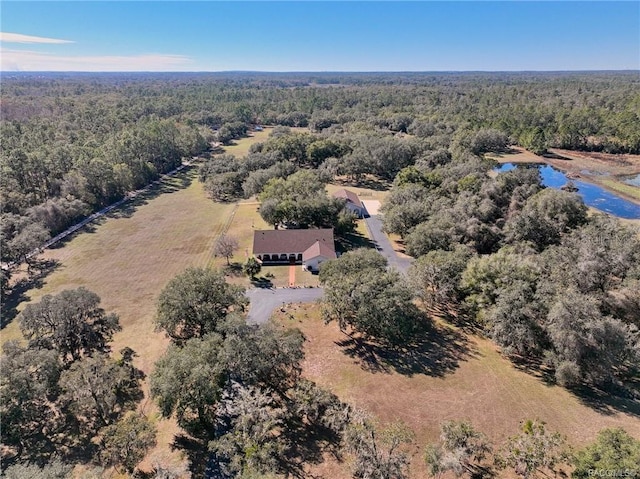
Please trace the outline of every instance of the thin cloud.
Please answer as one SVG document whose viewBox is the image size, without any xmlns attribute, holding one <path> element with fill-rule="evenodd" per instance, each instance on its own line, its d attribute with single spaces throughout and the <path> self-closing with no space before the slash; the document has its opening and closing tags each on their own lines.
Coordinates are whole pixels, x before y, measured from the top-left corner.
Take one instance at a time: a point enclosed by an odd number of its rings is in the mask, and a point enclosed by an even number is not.
<svg viewBox="0 0 640 479">
<path fill-rule="evenodd" d="M 63 44 L 76 43 L 69 40 L 57 39 L 42 37 L 21 34 L 4 32 L 0 32 L 0 42 L 11 43 L 36 44 Z"/>
<path fill-rule="evenodd" d="M 192 59 L 181 55 L 150 54 L 129 56 L 67 56 L 55 55 L 31 51 L 2 49 L 0 71 L 89 71 L 93 72 L 122 71 L 167 71 L 184 69 L 188 65 L 192 64 Z"/>
</svg>

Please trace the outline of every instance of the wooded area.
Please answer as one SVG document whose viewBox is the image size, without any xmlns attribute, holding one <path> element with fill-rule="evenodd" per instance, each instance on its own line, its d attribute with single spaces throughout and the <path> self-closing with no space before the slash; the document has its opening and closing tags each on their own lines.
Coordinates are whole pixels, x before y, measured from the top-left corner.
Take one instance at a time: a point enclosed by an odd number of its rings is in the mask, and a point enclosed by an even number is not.
<svg viewBox="0 0 640 479">
<path fill-rule="evenodd" d="M 344 239 L 356 231 L 356 217 L 344 210 L 344 200 L 327 196 L 326 185 L 333 181 L 390 190 L 382 206 L 384 226 L 415 260 L 407 275 L 388 269 L 385 259 L 373 250 L 356 249 L 322 265 L 319 278 L 326 292 L 321 311 L 326 322 L 335 321 L 353 342 L 371 343 L 388 352 L 408 351 L 433 339 L 435 320 L 493 339 L 504 356 L 525 370 L 568 388 L 638 400 L 640 361 L 640 241 L 637 231 L 607 216 L 590 213 L 577 194 L 543 187 L 537 170 L 524 167 L 494 175 L 495 161 L 484 156 L 518 145 L 539 154 L 551 147 L 617 153 L 640 153 L 640 80 L 634 73 L 491 74 L 16 74 L 3 77 L 0 170 L 3 304 L 15 283 L 10 266 L 26 261 L 29 272 L 41 266 L 30 254 L 51 236 L 196 156 L 199 178 L 212 201 L 227 203 L 256 196 L 263 220 L 274 227 L 334 228 L 345 251 L 355 246 Z M 380 425 L 365 413 L 301 375 L 305 339 L 298 330 L 246 324 L 244 288 L 228 282 L 223 271 L 190 267 L 167 283 L 157 303 L 156 325 L 172 342 L 149 376 L 150 392 L 163 418 L 175 418 L 182 431 L 173 442 L 189 456 L 192 474 L 213 477 L 304 477 L 307 462 L 321 463 L 324 455 L 349 456 L 353 478 L 408 478 L 408 448 L 415 447 L 411 431 L 403 424 Z M 130 474 L 156 441 L 154 424 L 136 411 L 144 375 L 131 364 L 136 353 L 127 347 L 114 356 L 109 345 L 119 326 L 118 317 L 101 309 L 98 295 L 81 287 L 27 305 L 17 318 L 26 343 L 8 342 L 3 349 L 0 392 L 7 477 L 68 477 L 71 463 L 88 463 Z M 639 459 L 640 442 L 619 429 L 605 429 L 593 444 L 574 454 L 566 453 L 564 439 L 545 423 L 533 417 L 501 445 L 492 445 L 467 421 L 443 422 L 441 442 L 425 446 L 425 462 L 434 476 L 449 470 L 458 477 L 508 469 L 524 479 L 559 466 L 575 468 L 574 477 L 583 477 L 603 459 L 596 450 L 613 451 L 629 464 Z M 259 125 L 273 126 L 267 140 L 253 144 L 244 158 L 218 152 L 219 145 L 230 145 Z M 237 238 L 221 234 L 213 250 L 228 262 L 239 245 Z M 139 477 L 179 477 L 179 472 L 158 470 Z M 261 266 L 248 260 L 244 271 L 253 278 Z"/>
</svg>

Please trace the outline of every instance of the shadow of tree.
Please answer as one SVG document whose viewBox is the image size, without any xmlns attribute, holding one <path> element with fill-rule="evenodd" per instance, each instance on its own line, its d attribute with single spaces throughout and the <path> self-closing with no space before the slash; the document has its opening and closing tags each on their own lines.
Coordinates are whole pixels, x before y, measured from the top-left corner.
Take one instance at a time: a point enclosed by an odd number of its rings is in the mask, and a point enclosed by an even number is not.
<svg viewBox="0 0 640 479">
<path fill-rule="evenodd" d="M 310 478 L 308 471 L 304 471 L 305 464 L 321 464 L 325 459 L 325 455 L 329 454 L 336 460 L 341 460 L 340 447 L 341 438 L 335 431 L 320 425 L 314 425 L 303 422 L 297 419 L 288 422 L 285 429 L 290 447 L 286 454 L 281 458 L 279 466 L 287 475 L 301 479 Z"/>
<path fill-rule="evenodd" d="M 161 195 L 174 193 L 184 189 L 191 185 L 198 171 L 191 166 L 186 166 L 185 168 L 171 177 L 162 179 L 149 185 L 146 189 L 121 205 L 105 214 L 106 218 L 129 218 L 142 206 Z"/>
<path fill-rule="evenodd" d="M 229 264 L 224 266 L 224 274 L 228 276 L 236 277 L 240 277 L 244 275 L 243 269 L 243 265 L 241 263 L 237 262 L 233 262 Z"/>
<path fill-rule="evenodd" d="M 543 363 L 542 358 L 538 357 L 526 357 L 518 355 L 512 355 L 506 356 L 502 355 L 510 361 L 513 366 L 517 369 L 539 378 L 540 380 L 549 385 L 555 384 L 555 378 L 553 369 Z"/>
<path fill-rule="evenodd" d="M 216 475 L 217 468 L 213 456 L 208 449 L 208 443 L 204 440 L 194 438 L 185 434 L 177 434 L 174 439 L 171 445 L 171 450 L 180 450 L 187 458 L 189 462 L 189 469 L 193 477 L 206 478 L 223 478 L 223 475 Z"/>
<path fill-rule="evenodd" d="M 89 223 L 83 226 L 77 230 L 69 234 L 48 247 L 47 249 L 55 250 L 63 248 L 68 243 L 81 233 L 87 233 L 92 234 L 96 232 L 97 226 L 101 224 L 104 221 L 105 217 L 100 217 Z"/>
<path fill-rule="evenodd" d="M 459 303 L 454 302 L 450 302 L 446 304 L 428 304 L 423 301 L 423 306 L 428 315 L 433 318 L 439 318 L 454 326 L 467 334 L 483 335 L 484 331 L 478 323 L 473 315 L 465 310 Z"/>
<path fill-rule="evenodd" d="M 21 279 L 14 284 L 2 303 L 1 308 L 0 329 L 5 328 L 10 322 L 14 320 L 18 313 L 17 306 L 21 303 L 27 300 L 26 292 L 32 289 L 39 289 L 43 287 L 45 278 L 61 266 L 57 260 L 49 259 L 45 260 L 41 259 L 32 260 L 32 273 L 26 278 Z"/>
<path fill-rule="evenodd" d="M 403 345 L 394 347 L 378 343 L 358 335 L 350 335 L 346 339 L 336 342 L 344 351 L 347 355 L 358 360 L 363 368 L 371 372 L 387 373 L 393 371 L 409 377 L 418 374 L 422 374 L 435 377 L 442 377 L 455 371 L 458 367 L 460 361 L 464 361 L 474 356 L 476 352 L 471 346 L 465 335 L 446 326 L 426 325 L 409 341 Z"/>
<path fill-rule="evenodd" d="M 623 384 L 621 383 L 613 384 L 606 388 L 599 388 L 592 386 L 583 385 L 570 389 L 580 402 L 604 415 L 613 415 L 621 412 L 636 417 L 640 417 L 640 389 L 636 381 Z"/>
<path fill-rule="evenodd" d="M 613 379 L 605 386 L 599 387 L 595 385 L 585 384 L 567 388 L 582 404 L 604 415 L 613 415 L 621 412 L 640 418 L 640 378 L 632 377 L 623 382 L 618 379 Z M 553 368 L 545 364 L 542 358 L 530 358 L 512 355 L 507 357 L 516 368 L 539 379 L 549 386 L 557 384 Z"/>
<path fill-rule="evenodd" d="M 257 288 L 269 289 L 273 288 L 273 284 L 271 280 L 263 276 L 251 279 L 251 285 Z"/>
<path fill-rule="evenodd" d="M 303 479 L 314 478 L 305 469 L 305 465 L 322 463 L 327 453 L 338 461 L 342 461 L 340 450 L 341 437 L 334 431 L 320 425 L 310 424 L 301 420 L 295 413 L 286 423 L 282 433 L 286 435 L 287 450 L 277 458 L 278 472 L 283 473 L 288 477 Z M 191 474 L 195 477 L 203 477 L 209 479 L 224 479 L 233 477 L 226 472 L 226 466 L 228 459 L 220 457 L 214 452 L 209 451 L 204 441 L 194 439 L 185 435 L 177 435 L 171 447 L 182 450 L 189 458 Z"/>
<path fill-rule="evenodd" d="M 357 232 L 353 232 L 336 238 L 337 243 L 339 252 L 343 253 L 347 251 L 359 248 L 376 248 L 376 244 L 365 236 Z"/>
<path fill-rule="evenodd" d="M 336 178 L 335 182 L 342 186 L 349 186 L 359 188 L 364 188 L 373 190 L 378 191 L 384 191 L 388 190 L 390 186 L 390 182 L 373 176 L 369 175 L 362 178 L 355 179 L 346 177 Z"/>
<path fill-rule="evenodd" d="M 147 187 L 147 189 L 126 201 L 119 206 L 99 217 L 58 241 L 49 247 L 49 249 L 58 249 L 63 247 L 80 233 L 94 233 L 99 225 L 109 218 L 130 218 L 140 207 L 145 205 L 152 200 L 163 194 L 172 193 L 179 191 L 189 186 L 192 182 L 197 172 L 192 165 L 188 165 L 174 176 L 160 180 L 158 183 L 153 183 Z"/>
</svg>

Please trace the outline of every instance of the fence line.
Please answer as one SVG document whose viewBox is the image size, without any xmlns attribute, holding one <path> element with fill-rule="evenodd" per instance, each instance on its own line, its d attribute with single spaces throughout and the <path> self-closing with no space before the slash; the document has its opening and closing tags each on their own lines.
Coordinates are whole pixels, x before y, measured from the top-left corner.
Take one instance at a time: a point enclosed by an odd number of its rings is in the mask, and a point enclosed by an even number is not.
<svg viewBox="0 0 640 479">
<path fill-rule="evenodd" d="M 77 231 L 88 224 L 103 216 L 107 213 L 125 203 L 134 199 L 137 195 L 145 192 L 155 185 L 159 185 L 163 181 L 174 175 L 191 164 L 187 161 L 175 169 L 162 175 L 156 180 L 142 188 L 128 193 L 120 200 L 92 214 L 78 223 L 70 227 L 49 240 L 42 245 L 26 255 L 27 259 L 40 253 L 45 249 L 49 247 Z M 17 262 L 12 262 L 7 265 L 9 270 L 21 264 Z"/>
</svg>

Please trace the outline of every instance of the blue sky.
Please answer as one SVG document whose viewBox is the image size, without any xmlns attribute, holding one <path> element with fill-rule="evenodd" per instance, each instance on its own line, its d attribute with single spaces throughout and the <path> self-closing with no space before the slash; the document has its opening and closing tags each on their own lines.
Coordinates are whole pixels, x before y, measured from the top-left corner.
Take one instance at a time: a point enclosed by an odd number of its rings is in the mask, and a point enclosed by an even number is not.
<svg viewBox="0 0 640 479">
<path fill-rule="evenodd" d="M 640 69 L 640 1 L 614 2 L 488 2 L 419 2 L 241 2 L 156 2 L 91 2 L 13 2 L 2 0 L 0 41 L 2 70 L 63 71 L 217 71 L 240 70 L 273 71 L 494 71 Z"/>
</svg>

